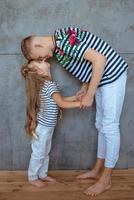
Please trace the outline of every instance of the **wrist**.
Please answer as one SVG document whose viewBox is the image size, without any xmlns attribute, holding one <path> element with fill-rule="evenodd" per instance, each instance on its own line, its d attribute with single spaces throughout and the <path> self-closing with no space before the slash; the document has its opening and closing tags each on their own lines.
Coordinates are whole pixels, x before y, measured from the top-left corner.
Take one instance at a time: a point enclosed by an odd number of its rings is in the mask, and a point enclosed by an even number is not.
<svg viewBox="0 0 134 200">
<path fill-rule="evenodd" d="M 90 98 L 95 96 L 96 90 L 88 90 L 86 95 L 90 97 Z"/>
</svg>

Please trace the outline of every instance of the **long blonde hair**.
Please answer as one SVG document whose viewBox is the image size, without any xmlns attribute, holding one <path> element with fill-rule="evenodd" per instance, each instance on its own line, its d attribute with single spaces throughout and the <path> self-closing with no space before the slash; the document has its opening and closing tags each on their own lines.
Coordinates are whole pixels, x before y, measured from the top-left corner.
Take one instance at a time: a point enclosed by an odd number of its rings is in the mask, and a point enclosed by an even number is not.
<svg viewBox="0 0 134 200">
<path fill-rule="evenodd" d="M 45 76 L 39 75 L 38 75 L 36 70 L 34 68 L 30 67 L 29 68 L 30 62 L 27 63 L 23 65 L 22 64 L 21 70 L 21 74 L 25 80 L 25 87 L 27 100 L 25 101 L 27 102 L 26 109 L 26 120 L 25 127 L 27 134 L 31 135 L 29 136 L 34 136 L 35 134 L 35 129 L 37 125 L 37 114 L 39 110 L 40 106 L 40 98 L 39 93 L 43 85 L 46 78 Z"/>
</svg>

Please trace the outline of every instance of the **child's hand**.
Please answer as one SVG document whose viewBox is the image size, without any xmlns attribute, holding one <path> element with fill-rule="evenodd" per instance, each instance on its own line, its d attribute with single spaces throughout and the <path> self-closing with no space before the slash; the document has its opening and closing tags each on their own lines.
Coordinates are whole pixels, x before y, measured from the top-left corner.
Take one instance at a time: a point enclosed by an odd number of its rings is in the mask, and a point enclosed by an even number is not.
<svg viewBox="0 0 134 200">
<path fill-rule="evenodd" d="M 87 91 L 85 88 L 81 88 L 76 94 L 76 99 L 80 101 L 82 100 L 82 96 L 83 97 L 86 95 Z"/>
</svg>

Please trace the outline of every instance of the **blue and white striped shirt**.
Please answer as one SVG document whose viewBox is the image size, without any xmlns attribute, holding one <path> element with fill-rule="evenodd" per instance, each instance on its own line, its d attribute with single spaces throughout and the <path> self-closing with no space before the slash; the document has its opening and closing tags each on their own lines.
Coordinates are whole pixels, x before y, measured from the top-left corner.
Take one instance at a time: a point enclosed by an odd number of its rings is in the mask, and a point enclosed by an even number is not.
<svg viewBox="0 0 134 200">
<path fill-rule="evenodd" d="M 39 124 L 49 127 L 54 127 L 56 125 L 57 119 L 58 110 L 58 106 L 55 101 L 52 97 L 52 94 L 59 91 L 58 85 L 54 82 L 46 80 L 44 83 L 43 87 L 42 87 L 39 96 L 40 94 L 40 107 L 39 112 L 37 116 L 37 120 Z"/>
<path fill-rule="evenodd" d="M 78 78 L 80 81 L 85 82 L 90 82 L 90 80 L 92 76 L 92 63 L 84 58 L 84 55 L 86 51 L 91 48 L 95 50 L 105 56 L 107 59 L 105 66 L 104 72 L 101 80 L 99 84 L 99 87 L 112 82 L 116 80 L 128 67 L 128 65 L 124 59 L 106 42 L 97 36 L 90 32 L 73 27 L 66 27 L 68 28 L 64 28 L 56 30 L 54 34 L 56 46 L 54 53 L 60 64 L 74 76 Z"/>
</svg>

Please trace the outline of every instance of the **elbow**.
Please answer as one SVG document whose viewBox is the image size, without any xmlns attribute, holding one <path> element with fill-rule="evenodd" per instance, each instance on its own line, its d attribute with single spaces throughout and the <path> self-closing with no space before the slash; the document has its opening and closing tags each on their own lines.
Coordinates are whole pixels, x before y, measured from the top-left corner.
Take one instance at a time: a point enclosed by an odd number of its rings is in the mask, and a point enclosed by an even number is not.
<svg viewBox="0 0 134 200">
<path fill-rule="evenodd" d="M 64 105 L 62 104 L 57 105 L 61 108 L 64 108 Z"/>
<path fill-rule="evenodd" d="M 60 101 L 62 102 L 58 103 L 58 106 L 61 108 L 65 108 L 65 106 L 64 102 Z"/>
<path fill-rule="evenodd" d="M 105 66 L 107 59 L 104 55 L 101 55 L 101 58 L 100 58 L 103 65 Z"/>
<path fill-rule="evenodd" d="M 104 55 L 100 54 L 98 56 L 98 60 L 97 58 L 95 62 L 97 63 L 95 64 L 99 64 L 100 66 L 100 63 L 103 68 L 104 68 L 106 64 L 107 60 L 107 59 Z"/>
<path fill-rule="evenodd" d="M 61 103 L 59 107 L 63 109 L 68 107 L 67 106 L 65 103 Z"/>
</svg>

